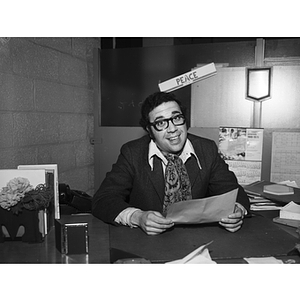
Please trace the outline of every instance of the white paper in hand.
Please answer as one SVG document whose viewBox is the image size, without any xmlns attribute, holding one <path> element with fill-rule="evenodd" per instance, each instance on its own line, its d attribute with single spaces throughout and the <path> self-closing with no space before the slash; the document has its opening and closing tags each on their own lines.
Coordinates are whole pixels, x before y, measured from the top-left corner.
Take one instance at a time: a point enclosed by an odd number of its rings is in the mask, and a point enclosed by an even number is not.
<svg viewBox="0 0 300 300">
<path fill-rule="evenodd" d="M 229 192 L 220 195 L 199 199 L 194 199 L 185 201 L 177 202 L 171 205 L 168 210 L 166 216 L 168 219 L 172 219 L 175 224 L 195 224 L 204 223 L 219 222 L 223 218 L 227 217 L 229 214 L 233 213 L 237 195 L 239 189 L 236 189 Z"/>
</svg>

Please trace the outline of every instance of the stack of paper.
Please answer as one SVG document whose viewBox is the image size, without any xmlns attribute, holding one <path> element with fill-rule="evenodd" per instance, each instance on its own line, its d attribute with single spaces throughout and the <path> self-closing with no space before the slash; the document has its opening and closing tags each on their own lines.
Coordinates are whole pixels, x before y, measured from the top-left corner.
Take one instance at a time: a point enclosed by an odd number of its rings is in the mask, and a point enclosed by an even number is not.
<svg viewBox="0 0 300 300">
<path fill-rule="evenodd" d="M 283 207 L 278 204 L 277 204 L 272 201 L 261 196 L 256 196 L 252 194 L 248 193 L 247 193 L 249 200 L 250 204 L 250 208 L 252 211 L 271 210 L 279 210 Z"/>
</svg>

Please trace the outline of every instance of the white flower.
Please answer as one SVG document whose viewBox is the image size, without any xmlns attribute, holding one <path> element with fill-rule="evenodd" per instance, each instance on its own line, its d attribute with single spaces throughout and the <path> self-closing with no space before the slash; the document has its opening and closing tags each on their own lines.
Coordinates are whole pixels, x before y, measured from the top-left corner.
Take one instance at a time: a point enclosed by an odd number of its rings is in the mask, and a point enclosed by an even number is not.
<svg viewBox="0 0 300 300">
<path fill-rule="evenodd" d="M 15 205 L 24 197 L 25 193 L 30 191 L 34 189 L 27 178 L 18 177 L 13 179 L 8 182 L 6 187 L 3 187 L 0 193 L 0 206 L 5 209 L 9 210 L 10 208 L 11 207 Z"/>
</svg>

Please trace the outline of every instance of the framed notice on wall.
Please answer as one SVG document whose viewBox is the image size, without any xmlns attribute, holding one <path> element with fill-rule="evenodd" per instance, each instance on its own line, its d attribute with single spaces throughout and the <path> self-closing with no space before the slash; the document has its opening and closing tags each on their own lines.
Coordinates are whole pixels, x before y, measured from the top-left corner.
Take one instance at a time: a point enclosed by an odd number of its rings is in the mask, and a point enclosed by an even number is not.
<svg viewBox="0 0 300 300">
<path fill-rule="evenodd" d="M 256 181 L 261 180 L 262 151 L 263 141 L 263 129 L 259 128 L 233 127 L 219 127 L 219 152 L 221 156 L 226 162 L 228 165 L 230 170 L 234 172 L 240 184 L 245 185 Z"/>
</svg>

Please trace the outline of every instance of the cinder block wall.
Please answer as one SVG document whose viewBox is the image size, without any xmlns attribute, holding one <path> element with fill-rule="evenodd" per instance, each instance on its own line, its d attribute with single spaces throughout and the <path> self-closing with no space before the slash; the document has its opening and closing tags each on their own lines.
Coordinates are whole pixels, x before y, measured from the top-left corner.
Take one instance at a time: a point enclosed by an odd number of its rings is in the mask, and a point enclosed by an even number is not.
<svg viewBox="0 0 300 300">
<path fill-rule="evenodd" d="M 59 176 L 59 182 L 69 184 L 71 188 L 84 191 L 91 195 L 94 193 L 94 166 L 93 145 L 89 142 L 93 135 L 93 48 L 100 48 L 100 38 L 0 38 L 0 168 L 15 168 L 20 164 L 39 164 L 54 163 L 58 164 Z"/>
</svg>

